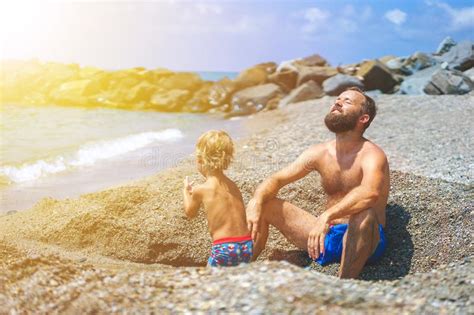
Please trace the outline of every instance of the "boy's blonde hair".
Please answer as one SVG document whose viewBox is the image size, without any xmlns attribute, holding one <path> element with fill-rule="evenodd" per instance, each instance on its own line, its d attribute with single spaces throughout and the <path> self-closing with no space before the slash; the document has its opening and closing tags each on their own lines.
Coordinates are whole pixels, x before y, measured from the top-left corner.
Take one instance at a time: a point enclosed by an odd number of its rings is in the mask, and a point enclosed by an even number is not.
<svg viewBox="0 0 474 315">
<path fill-rule="evenodd" d="M 199 137 L 196 147 L 196 154 L 202 165 L 203 169 L 208 171 L 219 170 L 225 170 L 230 164 L 233 158 L 234 148 L 232 140 L 226 132 L 217 130 L 210 130 Z"/>
</svg>

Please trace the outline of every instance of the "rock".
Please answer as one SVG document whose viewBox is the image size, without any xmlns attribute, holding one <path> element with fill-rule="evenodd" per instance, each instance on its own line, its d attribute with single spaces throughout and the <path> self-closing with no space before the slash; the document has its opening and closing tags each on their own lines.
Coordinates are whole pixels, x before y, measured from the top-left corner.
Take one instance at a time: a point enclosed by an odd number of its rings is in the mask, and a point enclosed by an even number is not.
<svg viewBox="0 0 474 315">
<path fill-rule="evenodd" d="M 474 68 L 472 68 L 463 72 L 465 76 L 469 77 L 472 82 L 474 82 Z"/>
<path fill-rule="evenodd" d="M 232 100 L 232 112 L 241 112 L 250 113 L 259 111 L 264 108 L 265 108 L 268 101 L 277 96 L 283 94 L 279 86 L 273 83 L 266 84 L 250 87 L 243 90 L 239 91 L 233 95 Z"/>
<path fill-rule="evenodd" d="M 386 55 L 388 56 L 384 56 L 377 59 L 386 65 L 389 61 L 394 59 L 397 58 L 396 56 L 392 55 Z"/>
<path fill-rule="evenodd" d="M 282 98 L 280 95 L 278 95 L 276 96 L 267 102 L 266 106 L 264 110 L 273 110 L 277 108 L 278 108 L 279 105 Z"/>
<path fill-rule="evenodd" d="M 153 94 L 157 91 L 157 86 L 151 84 L 146 81 L 142 81 L 135 86 L 128 90 L 122 91 L 126 93 L 123 96 L 123 100 L 128 103 L 148 102 Z"/>
<path fill-rule="evenodd" d="M 435 53 L 437 55 L 441 55 L 447 52 L 453 47 L 457 45 L 457 44 L 450 36 L 446 36 L 439 45 Z"/>
<path fill-rule="evenodd" d="M 464 94 L 472 90 L 472 83 L 469 78 L 459 71 L 453 70 L 445 70 L 440 65 L 428 68 L 420 71 L 411 76 L 407 77 L 400 86 L 400 92 L 403 94 L 415 95 L 424 94 L 432 94 L 436 95 L 445 94 Z"/>
<path fill-rule="evenodd" d="M 272 83 L 278 84 L 283 90 L 287 92 L 290 91 L 295 88 L 297 80 L 298 74 L 296 71 L 287 69 L 283 69 L 282 71 L 278 71 L 272 74 L 268 77 L 268 81 Z"/>
<path fill-rule="evenodd" d="M 308 100 L 323 97 L 324 93 L 320 85 L 315 82 L 311 80 L 306 82 L 292 91 L 285 97 L 280 101 L 279 106 L 286 106 L 289 104 Z"/>
<path fill-rule="evenodd" d="M 334 96 L 338 95 L 342 92 L 349 87 L 355 86 L 364 89 L 364 85 L 361 80 L 355 77 L 348 75 L 342 74 L 338 74 L 330 78 L 329 78 L 323 82 L 323 88 L 324 92 L 328 95 Z"/>
<path fill-rule="evenodd" d="M 424 93 L 432 95 L 449 94 L 453 94 L 460 95 L 468 93 L 474 88 L 474 85 L 472 81 L 460 71 L 452 70 L 439 69 L 435 71 L 431 77 L 430 83 L 424 88 Z"/>
<path fill-rule="evenodd" d="M 87 106 L 88 97 L 100 91 L 100 86 L 95 82 L 91 80 L 78 80 L 61 84 L 58 89 L 52 92 L 50 96 L 53 102 L 62 105 L 76 105 Z"/>
<path fill-rule="evenodd" d="M 299 58 L 295 59 L 287 60 L 280 62 L 276 70 L 278 72 L 285 70 L 299 71 L 295 65 L 295 62 L 299 60 L 301 60 L 301 58 Z"/>
<path fill-rule="evenodd" d="M 209 103 L 211 107 L 215 108 L 223 106 L 228 105 L 227 108 L 230 109 L 230 103 L 232 95 L 237 89 L 235 82 L 227 78 L 221 80 L 214 83 L 209 89 Z"/>
<path fill-rule="evenodd" d="M 403 67 L 404 63 L 407 58 L 408 57 L 396 57 L 386 62 L 385 65 L 393 72 L 398 74 L 409 75 L 412 73 L 407 73 L 405 68 Z"/>
<path fill-rule="evenodd" d="M 405 78 L 400 87 L 400 94 L 416 95 L 425 94 L 424 91 L 425 87 L 429 84 L 431 77 L 437 69 L 440 69 L 440 66 L 433 67 L 427 68 Z"/>
<path fill-rule="evenodd" d="M 267 81 L 267 78 L 269 74 L 274 72 L 276 68 L 276 64 L 272 63 L 263 63 L 254 66 L 245 70 L 240 73 L 234 81 L 238 89 L 242 89 L 253 86 L 263 84 Z"/>
<path fill-rule="evenodd" d="M 153 95 L 150 100 L 150 107 L 157 110 L 162 111 L 179 111 L 183 107 L 187 100 L 190 96 L 190 91 L 181 89 L 174 89 L 162 92 L 158 92 Z"/>
<path fill-rule="evenodd" d="M 402 74 L 409 75 L 410 75 L 418 71 L 435 65 L 438 63 L 437 60 L 430 56 L 424 53 L 420 52 L 417 52 L 412 55 L 404 60 L 401 66 L 401 70 Z"/>
<path fill-rule="evenodd" d="M 356 75 L 363 77 L 363 81 L 364 85 L 367 90 L 373 90 L 378 89 L 385 93 L 390 93 L 393 89 L 397 82 L 393 75 L 392 75 L 390 71 L 384 64 L 377 60 L 373 60 L 362 63 Z"/>
<path fill-rule="evenodd" d="M 198 74 L 189 72 L 181 72 L 179 73 L 175 73 L 171 75 L 163 77 L 158 83 L 159 88 L 165 90 L 172 90 L 176 89 L 181 90 L 195 91 L 199 89 L 204 83 Z"/>
<path fill-rule="evenodd" d="M 293 64 L 297 66 L 302 66 L 311 67 L 318 66 L 322 67 L 325 66 L 329 66 L 328 62 L 324 58 L 317 54 L 316 54 L 300 59 L 294 61 Z"/>
<path fill-rule="evenodd" d="M 297 87 L 308 81 L 312 80 L 320 85 L 327 79 L 337 74 L 338 73 L 337 69 L 329 67 L 321 67 L 317 66 L 313 67 L 302 66 L 298 67 L 298 72 Z"/>
<path fill-rule="evenodd" d="M 447 62 L 449 65 L 449 69 L 454 69 L 464 71 L 474 67 L 474 42 L 469 40 L 460 43 L 452 47 L 449 51 L 437 58 L 443 62 Z"/>
<path fill-rule="evenodd" d="M 211 82 L 207 83 L 198 90 L 192 96 L 187 102 L 183 108 L 183 111 L 192 112 L 204 112 L 211 108 L 212 107 L 210 103 L 210 96 L 209 98 L 211 88 L 213 85 Z"/>
</svg>

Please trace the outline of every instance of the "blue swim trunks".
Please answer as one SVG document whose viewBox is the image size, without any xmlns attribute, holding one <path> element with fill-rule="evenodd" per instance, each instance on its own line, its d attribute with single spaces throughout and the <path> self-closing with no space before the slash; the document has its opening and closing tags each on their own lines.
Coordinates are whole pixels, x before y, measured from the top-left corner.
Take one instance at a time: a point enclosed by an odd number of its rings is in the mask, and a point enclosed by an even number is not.
<svg viewBox="0 0 474 315">
<path fill-rule="evenodd" d="M 343 238 L 346 231 L 348 227 L 348 224 L 340 224 L 331 226 L 325 238 L 325 254 L 323 255 L 321 254 L 315 261 L 322 265 L 326 265 L 330 263 L 336 262 L 340 262 L 342 256 L 343 244 Z M 375 262 L 380 259 L 384 252 L 386 247 L 386 243 L 385 236 L 383 228 L 381 224 L 379 224 L 379 231 L 380 239 L 377 247 L 374 252 L 369 258 L 367 262 L 368 264 Z"/>
<path fill-rule="evenodd" d="M 214 241 L 211 251 L 211 254 L 208 260 L 208 266 L 216 267 L 217 266 L 236 266 L 242 263 L 250 263 L 253 253 L 253 244 L 251 236 L 243 236 L 241 237 L 234 237 L 224 238 Z"/>
</svg>

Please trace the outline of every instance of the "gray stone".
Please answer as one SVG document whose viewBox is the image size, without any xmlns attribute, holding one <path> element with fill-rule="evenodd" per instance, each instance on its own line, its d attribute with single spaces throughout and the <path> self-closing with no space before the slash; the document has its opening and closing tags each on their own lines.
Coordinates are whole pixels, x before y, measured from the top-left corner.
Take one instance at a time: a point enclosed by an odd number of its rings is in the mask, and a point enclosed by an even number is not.
<svg viewBox="0 0 474 315">
<path fill-rule="evenodd" d="M 428 68 L 420 71 L 411 76 L 407 77 L 400 86 L 400 90 L 402 94 L 416 95 L 425 94 L 435 95 L 448 94 L 465 94 L 470 92 L 473 88 L 473 84 L 471 80 L 460 71 L 443 69 L 440 65 Z"/>
<path fill-rule="evenodd" d="M 235 112 L 243 111 L 249 113 L 251 113 L 259 111 L 265 107 L 268 101 L 277 96 L 282 94 L 281 88 L 277 85 L 273 83 L 266 84 L 250 87 L 237 92 L 233 95 L 232 100 L 232 111 Z"/>
<path fill-rule="evenodd" d="M 474 68 L 470 68 L 470 69 L 463 72 L 465 76 L 469 77 L 472 82 L 474 82 Z"/>
<path fill-rule="evenodd" d="M 443 40 L 439 45 L 435 53 L 437 55 L 441 55 L 447 52 L 454 46 L 457 44 L 450 36 L 448 36 L 443 39 Z"/>
<path fill-rule="evenodd" d="M 472 81 L 466 76 L 462 72 L 454 70 L 449 70 L 439 69 L 435 71 L 431 77 L 430 83 L 424 88 L 424 92 L 431 95 L 448 94 L 453 94 L 460 95 L 468 93 L 472 90 L 474 86 Z"/>
<path fill-rule="evenodd" d="M 308 100 L 323 97 L 324 93 L 320 86 L 314 81 L 310 80 L 292 91 L 290 94 L 283 98 L 280 102 L 280 107 L 285 106 L 289 104 Z"/>
<path fill-rule="evenodd" d="M 449 69 L 454 69 L 462 71 L 467 70 L 474 67 L 474 42 L 469 40 L 461 42 L 457 45 L 452 47 L 449 51 L 443 54 L 442 56 L 438 57 L 442 62 L 447 62 L 449 65 Z"/>
<path fill-rule="evenodd" d="M 329 78 L 323 82 L 323 88 L 324 92 L 328 95 L 336 96 L 343 92 L 347 88 L 355 86 L 363 89 L 364 85 L 361 80 L 353 76 L 341 74 L 338 74 L 330 78 Z"/>
<path fill-rule="evenodd" d="M 431 77 L 437 69 L 441 68 L 438 66 L 427 68 L 405 78 L 400 87 L 400 93 L 403 94 L 414 95 L 418 95 L 425 94 L 424 89 L 430 83 Z"/>
</svg>

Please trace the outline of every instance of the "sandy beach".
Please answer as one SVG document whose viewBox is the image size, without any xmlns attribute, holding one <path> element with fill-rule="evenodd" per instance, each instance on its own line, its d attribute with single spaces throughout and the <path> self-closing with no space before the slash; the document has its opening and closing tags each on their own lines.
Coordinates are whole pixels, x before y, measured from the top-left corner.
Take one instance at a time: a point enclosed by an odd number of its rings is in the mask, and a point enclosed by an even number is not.
<svg viewBox="0 0 474 315">
<path fill-rule="evenodd" d="M 472 153 L 474 134 L 469 118 L 474 116 L 473 93 L 461 96 L 427 96 L 382 95 L 375 97 L 380 111 L 365 135 L 384 149 L 389 159 L 391 174 L 391 188 L 387 210 L 387 229 L 388 249 L 381 261 L 364 269 L 360 280 L 340 280 L 335 277 L 339 264 L 321 267 L 310 263 L 306 253 L 295 248 L 273 229 L 267 247 L 256 263 L 227 269 L 205 269 L 211 241 L 203 212 L 191 222 L 183 215 L 181 195 L 182 180 L 186 176 L 203 181 L 196 173 L 193 155 L 175 167 L 121 186 L 60 201 L 50 198 L 43 199 L 29 210 L 0 216 L 0 313 L 121 313 L 167 313 L 186 312 L 311 313 L 473 313 L 474 309 L 472 291 L 474 287 L 473 200 L 474 157 Z M 333 98 L 326 97 L 256 114 L 245 119 L 248 137 L 238 142 L 235 160 L 228 172 L 229 177 L 235 180 L 247 202 L 261 181 L 293 160 L 308 146 L 334 137 L 324 126 L 323 119 Z M 325 199 L 317 174 L 313 174 L 283 189 L 280 196 L 315 214 L 322 212 Z"/>
</svg>

